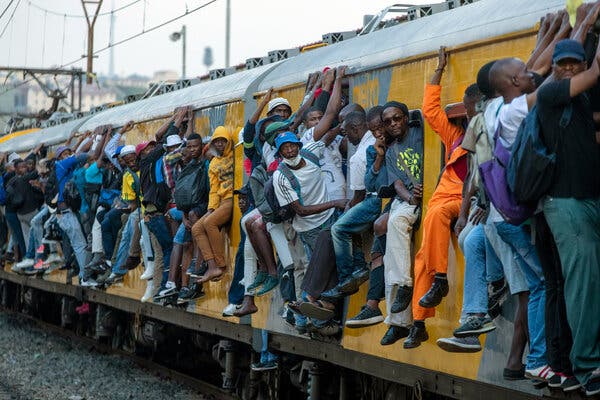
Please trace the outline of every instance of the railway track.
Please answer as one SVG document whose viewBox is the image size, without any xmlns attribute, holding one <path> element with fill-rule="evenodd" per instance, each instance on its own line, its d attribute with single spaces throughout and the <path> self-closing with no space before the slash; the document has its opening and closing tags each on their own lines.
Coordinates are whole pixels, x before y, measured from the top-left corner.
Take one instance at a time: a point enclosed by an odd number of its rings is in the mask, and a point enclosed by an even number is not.
<svg viewBox="0 0 600 400">
<path fill-rule="evenodd" d="M 120 349 L 116 349 L 93 338 L 80 335 L 73 331 L 16 311 L 0 308 L 0 312 L 8 314 L 16 318 L 30 323 L 42 331 L 56 335 L 71 342 L 76 343 L 91 351 L 95 351 L 104 355 L 115 355 L 130 360 L 148 373 L 160 378 L 171 380 L 201 394 L 200 399 L 225 400 L 230 400 L 239 399 L 239 397 L 212 384 L 196 378 L 163 365 L 157 362 Z M 0 378 L 0 400 L 22 400 L 22 397 L 18 394 Z"/>
</svg>

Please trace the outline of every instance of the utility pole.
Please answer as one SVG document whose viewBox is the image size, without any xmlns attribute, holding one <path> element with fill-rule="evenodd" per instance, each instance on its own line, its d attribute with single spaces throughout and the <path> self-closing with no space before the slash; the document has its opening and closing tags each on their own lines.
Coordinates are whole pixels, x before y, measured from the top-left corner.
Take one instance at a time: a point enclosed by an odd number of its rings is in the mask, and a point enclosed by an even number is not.
<svg viewBox="0 0 600 400">
<path fill-rule="evenodd" d="M 227 0 L 226 3 L 226 27 L 225 48 L 226 46 L 225 53 L 226 51 L 225 58 L 225 66 L 227 69 L 230 65 L 230 32 L 231 26 L 230 22 L 231 18 L 231 0 Z"/>
<path fill-rule="evenodd" d="M 114 0 L 112 0 L 111 5 L 110 27 L 109 34 L 109 45 L 111 46 L 109 50 L 109 76 L 112 80 L 115 76 L 114 67 L 114 46 L 112 46 L 114 40 L 115 18 L 114 8 L 115 8 L 114 4 Z"/>
<path fill-rule="evenodd" d="M 181 39 L 182 43 L 182 78 L 183 80 L 186 76 L 186 25 L 182 25 L 181 31 L 173 32 L 169 37 L 171 41 L 175 42 Z"/>
<path fill-rule="evenodd" d="M 103 0 L 81 0 L 82 5 L 86 19 L 88 28 L 88 35 L 87 58 L 87 74 L 86 83 L 90 85 L 93 81 L 93 62 L 94 26 L 96 22 Z M 95 4 L 96 8 L 93 15 L 93 19 L 91 21 L 86 5 L 89 4 Z"/>
</svg>

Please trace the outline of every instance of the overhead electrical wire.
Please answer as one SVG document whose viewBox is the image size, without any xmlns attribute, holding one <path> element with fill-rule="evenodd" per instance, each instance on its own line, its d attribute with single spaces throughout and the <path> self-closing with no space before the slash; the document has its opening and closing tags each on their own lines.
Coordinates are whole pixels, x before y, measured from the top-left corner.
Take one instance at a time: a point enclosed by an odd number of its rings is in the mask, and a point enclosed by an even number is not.
<svg viewBox="0 0 600 400">
<path fill-rule="evenodd" d="M 79 14 L 71 14 L 58 12 L 44 8 L 38 5 L 31 1 L 28 1 L 28 5 L 29 5 L 41 11 L 46 12 L 53 15 L 60 16 L 64 16 L 68 18 L 86 18 L 85 15 Z M 100 16 L 104 16 L 109 15 L 114 12 L 117 12 L 132 6 L 144 0 L 135 0 L 131 2 L 113 10 L 97 14 Z"/>
<path fill-rule="evenodd" d="M 16 11 L 18 8 L 20 4 L 21 0 L 19 0 L 17 4 L 13 10 L 8 20 L 1 33 L 0 34 L 0 38 L 3 36 L 11 22 L 14 16 Z"/>
<path fill-rule="evenodd" d="M 15 0 L 10 0 L 9 4 L 6 7 L 0 15 L 0 20 L 3 17 L 10 7 L 14 1 Z"/>
<path fill-rule="evenodd" d="M 93 52 L 94 55 L 96 55 L 118 45 L 122 44 L 167 25 L 180 19 L 185 17 L 218 1 L 219 0 L 211 0 L 209 1 L 189 10 L 186 7 L 186 11 L 180 15 L 163 22 L 148 29 L 123 39 Z M 0 96 L 28 83 L 32 81 L 33 77 L 20 83 L 0 93 Z M 85 56 L 83 56 L 56 68 L 60 69 L 69 66 L 78 62 L 85 58 Z"/>
</svg>

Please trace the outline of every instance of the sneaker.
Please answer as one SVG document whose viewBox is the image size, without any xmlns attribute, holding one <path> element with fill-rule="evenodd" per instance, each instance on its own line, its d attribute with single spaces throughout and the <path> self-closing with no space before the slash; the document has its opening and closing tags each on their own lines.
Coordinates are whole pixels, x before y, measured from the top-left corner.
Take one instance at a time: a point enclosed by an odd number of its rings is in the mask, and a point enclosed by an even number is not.
<svg viewBox="0 0 600 400">
<path fill-rule="evenodd" d="M 165 286 L 160 288 L 158 293 L 154 296 L 154 299 L 157 300 L 163 299 L 172 296 L 179 294 L 176 286 L 175 283 L 171 282 L 168 281 Z"/>
<path fill-rule="evenodd" d="M 409 332 L 409 328 L 400 326 L 390 325 L 384 336 L 382 338 L 380 342 L 381 345 L 384 346 L 393 344 L 399 340 L 408 336 L 410 331 Z"/>
<path fill-rule="evenodd" d="M 93 273 L 98 274 L 104 274 L 109 268 L 109 267 L 104 261 L 100 261 L 90 265 L 88 269 Z"/>
<path fill-rule="evenodd" d="M 419 301 L 419 305 L 424 308 L 431 308 L 435 307 L 440 304 L 443 298 L 447 295 L 449 291 L 449 287 L 447 277 L 436 276 L 433 283 L 431 287 L 428 291 Z"/>
<path fill-rule="evenodd" d="M 584 386 L 586 396 L 593 396 L 599 394 L 600 394 L 600 368 L 597 368 L 592 374 L 588 381 Z"/>
<path fill-rule="evenodd" d="M 341 330 L 339 324 L 334 321 L 328 321 L 325 325 L 321 326 L 316 329 L 316 332 L 324 336 L 334 336 L 338 334 Z"/>
<path fill-rule="evenodd" d="M 94 279 L 90 278 L 88 279 L 80 279 L 80 286 L 85 287 L 96 287 L 99 285 Z"/>
<path fill-rule="evenodd" d="M 550 388 L 559 388 L 561 387 L 563 375 L 562 374 L 557 372 L 551 378 L 547 380 L 547 383 Z"/>
<path fill-rule="evenodd" d="M 410 349 L 415 348 L 420 346 L 422 342 L 427 341 L 429 338 L 428 334 L 425 328 L 420 328 L 415 325 L 410 327 L 409 335 L 405 341 L 404 340 L 403 347 L 406 349 Z"/>
<path fill-rule="evenodd" d="M 525 365 L 521 365 L 523 366 L 520 369 L 516 370 L 512 369 L 504 368 L 503 373 L 503 379 L 508 380 L 514 381 L 515 380 L 524 380 L 525 378 Z"/>
<path fill-rule="evenodd" d="M 285 324 L 289 326 L 290 328 L 294 329 L 296 324 L 296 319 L 292 310 L 286 308 L 283 317 Z"/>
<path fill-rule="evenodd" d="M 152 299 L 152 297 L 154 289 L 154 281 L 152 280 L 148 280 L 146 285 L 146 289 L 141 299 L 141 302 L 147 302 Z"/>
<path fill-rule="evenodd" d="M 468 336 L 466 337 L 457 337 L 441 338 L 436 341 L 437 345 L 443 350 L 448 352 L 461 353 L 472 353 L 481 351 L 482 349 L 478 336 Z"/>
<path fill-rule="evenodd" d="M 409 286 L 400 286 L 397 290 L 395 298 L 390 309 L 391 313 L 398 313 L 404 311 L 409 305 L 412 299 L 413 288 Z"/>
<path fill-rule="evenodd" d="M 36 269 L 32 266 L 25 268 L 19 270 L 19 273 L 27 275 L 35 275 L 43 271 Z"/>
<path fill-rule="evenodd" d="M 356 316 L 346 321 L 345 325 L 349 328 L 359 328 L 374 325 L 383 322 L 384 318 L 379 308 L 373 309 L 367 305 L 364 305 Z"/>
<path fill-rule="evenodd" d="M 267 362 L 261 363 L 263 362 L 253 363 L 251 365 L 251 369 L 258 372 L 262 371 L 273 370 L 278 368 L 278 364 L 277 361 L 272 360 Z"/>
<path fill-rule="evenodd" d="M 470 336 L 477 336 L 481 334 L 489 332 L 496 329 L 496 326 L 491 319 L 487 316 L 482 317 L 471 315 L 467 317 L 466 322 L 453 331 L 454 336 L 458 338 Z"/>
<path fill-rule="evenodd" d="M 242 306 L 240 305 L 233 304 L 229 304 L 223 309 L 222 314 L 222 316 L 225 317 L 230 317 L 234 316 L 234 312 Z"/>
<path fill-rule="evenodd" d="M 178 295 L 177 304 L 184 304 L 204 296 L 204 291 L 203 293 L 201 286 L 198 290 L 198 285 L 193 284 L 188 287 L 184 287 L 180 290 Z"/>
<path fill-rule="evenodd" d="M 45 263 L 56 263 L 60 264 L 64 263 L 64 260 L 58 253 L 54 252 L 49 254 L 45 261 Z"/>
<path fill-rule="evenodd" d="M 266 294 L 275 288 L 279 283 L 278 277 L 274 276 L 268 275 L 264 282 L 263 283 L 261 289 L 255 295 L 259 297 L 262 296 Z"/>
<path fill-rule="evenodd" d="M 188 267 L 186 270 L 186 275 L 191 276 L 195 272 L 196 266 L 196 258 L 192 258 Z"/>
<path fill-rule="evenodd" d="M 11 269 L 13 272 L 17 272 L 17 270 L 19 270 L 24 269 L 29 267 L 33 267 L 35 262 L 34 260 L 29 258 L 26 258 L 14 265 Z"/>
<path fill-rule="evenodd" d="M 201 278 L 203 277 L 208 269 L 208 265 L 206 261 L 202 261 L 198 266 L 196 261 L 195 263 L 195 267 L 190 275 L 193 278 L 197 278 L 195 279 Z"/>
<path fill-rule="evenodd" d="M 560 387 L 564 392 L 570 392 L 578 389 L 581 387 L 581 383 L 573 376 L 562 376 L 561 379 L 562 381 Z"/>
<path fill-rule="evenodd" d="M 546 365 L 533 369 L 525 369 L 525 377 L 533 380 L 546 382 L 555 375 L 550 366 Z"/>
<path fill-rule="evenodd" d="M 259 287 L 266 281 L 269 276 L 267 272 L 263 271 L 258 271 L 254 280 L 252 284 L 251 284 L 245 289 L 248 291 L 253 291 Z"/>
<path fill-rule="evenodd" d="M 111 285 L 123 282 L 124 276 L 125 275 L 121 274 L 111 273 L 105 281 L 104 283 L 109 286 L 110 285 Z"/>
</svg>

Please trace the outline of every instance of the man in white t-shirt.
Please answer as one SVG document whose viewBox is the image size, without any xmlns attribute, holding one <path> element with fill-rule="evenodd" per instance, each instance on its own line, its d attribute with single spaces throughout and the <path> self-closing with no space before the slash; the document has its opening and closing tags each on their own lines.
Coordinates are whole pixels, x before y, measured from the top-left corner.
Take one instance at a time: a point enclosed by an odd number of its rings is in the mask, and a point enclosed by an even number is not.
<svg viewBox="0 0 600 400">
<path fill-rule="evenodd" d="M 545 317 L 545 298 L 544 277 L 540 261 L 535 247 L 532 243 L 530 235 L 522 226 L 511 225 L 494 214 L 490 216 L 502 240 L 511 246 L 516 255 L 518 263 L 526 276 L 529 288 L 528 313 L 529 344 L 530 350 L 527 358 L 525 374 L 529 379 L 549 379 L 554 374 L 547 365 L 546 356 Z M 490 71 L 490 83 L 498 93 L 503 97 L 504 103 L 497 114 L 494 125 L 495 130 L 499 129 L 499 139 L 504 146 L 510 149 L 516 138 L 519 127 L 537 100 L 537 91 L 535 85 L 534 75 L 521 60 L 514 58 L 505 58 L 497 61 Z"/>
<path fill-rule="evenodd" d="M 282 206 L 290 205 L 296 214 L 293 220 L 293 227 L 299 234 L 307 250 L 309 259 L 314 248 L 316 240 L 320 231 L 332 225 L 334 208 L 344 208 L 346 204 L 346 199 L 330 201 L 326 189 L 326 184 L 321 177 L 321 170 L 318 161 L 325 149 L 325 143 L 321 141 L 314 142 L 305 146 L 301 155 L 302 142 L 291 131 L 279 135 L 275 140 L 277 153 L 282 157 L 282 164 L 273 175 L 274 187 L 278 202 Z M 281 169 L 288 169 L 290 173 L 284 173 Z"/>
<path fill-rule="evenodd" d="M 367 148 L 375 143 L 375 138 L 367 126 L 366 116 L 364 112 L 356 111 L 348 114 L 345 118 L 341 128 L 350 143 L 356 146 L 356 151 L 349 161 L 349 174 L 350 188 L 353 192 L 353 196 L 349 202 L 344 213 L 333 226 L 331 231 L 335 254 L 338 277 L 340 284 L 336 287 L 322 294 L 322 296 L 334 299 L 350 294 L 358 290 L 358 286 L 368 279 L 369 270 L 364 267 L 364 258 L 360 246 L 353 245 L 352 235 L 360 234 L 371 228 L 375 220 L 379 217 L 381 210 L 381 203 L 376 194 L 367 195 L 365 185 Z"/>
</svg>

